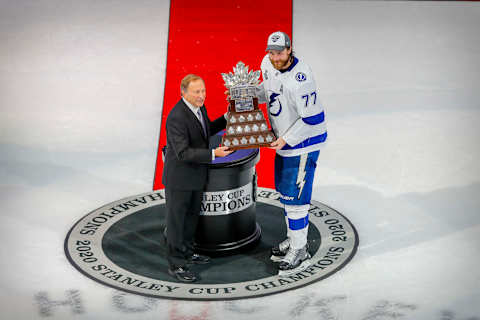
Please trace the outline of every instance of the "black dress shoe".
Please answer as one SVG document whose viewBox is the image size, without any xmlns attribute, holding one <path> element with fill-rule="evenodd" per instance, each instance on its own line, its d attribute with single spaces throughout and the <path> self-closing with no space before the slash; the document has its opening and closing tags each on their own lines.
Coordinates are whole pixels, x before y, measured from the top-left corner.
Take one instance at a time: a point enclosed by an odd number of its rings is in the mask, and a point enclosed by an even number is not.
<svg viewBox="0 0 480 320">
<path fill-rule="evenodd" d="M 197 264 L 206 264 L 210 262 L 211 261 L 210 257 L 203 255 L 198 254 L 194 254 L 188 258 L 188 262 L 190 263 Z"/>
<path fill-rule="evenodd" d="M 197 280 L 197 278 L 195 274 L 187 269 L 186 267 L 177 267 L 175 268 L 170 268 L 168 269 L 168 273 L 173 277 L 180 281 L 185 282 L 193 282 Z"/>
</svg>

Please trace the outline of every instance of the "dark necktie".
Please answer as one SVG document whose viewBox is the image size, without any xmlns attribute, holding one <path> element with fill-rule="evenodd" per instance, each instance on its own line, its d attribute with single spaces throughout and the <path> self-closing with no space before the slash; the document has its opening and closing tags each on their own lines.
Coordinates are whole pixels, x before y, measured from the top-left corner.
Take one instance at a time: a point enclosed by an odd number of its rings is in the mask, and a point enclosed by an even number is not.
<svg viewBox="0 0 480 320">
<path fill-rule="evenodd" d="M 205 136 L 207 135 L 206 132 L 205 122 L 204 122 L 202 114 L 200 108 L 198 108 L 197 111 L 198 118 L 200 122 L 203 129 L 204 134 Z"/>
</svg>

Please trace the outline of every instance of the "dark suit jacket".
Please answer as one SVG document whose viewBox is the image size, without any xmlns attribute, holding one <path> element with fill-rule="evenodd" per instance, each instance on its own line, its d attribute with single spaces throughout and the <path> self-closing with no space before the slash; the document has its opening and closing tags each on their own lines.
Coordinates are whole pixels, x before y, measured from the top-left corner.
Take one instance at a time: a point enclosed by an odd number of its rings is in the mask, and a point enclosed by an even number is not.
<svg viewBox="0 0 480 320">
<path fill-rule="evenodd" d="M 203 190 L 207 183 L 208 164 L 211 163 L 212 156 L 209 147 L 209 137 L 215 134 L 226 127 L 226 121 L 223 115 L 212 122 L 208 117 L 205 106 L 200 107 L 206 125 L 207 137 L 205 137 L 200 122 L 187 106 L 181 98 L 180 100 L 169 113 L 166 123 L 167 145 L 166 150 L 162 181 L 166 188 L 182 190 Z"/>
</svg>

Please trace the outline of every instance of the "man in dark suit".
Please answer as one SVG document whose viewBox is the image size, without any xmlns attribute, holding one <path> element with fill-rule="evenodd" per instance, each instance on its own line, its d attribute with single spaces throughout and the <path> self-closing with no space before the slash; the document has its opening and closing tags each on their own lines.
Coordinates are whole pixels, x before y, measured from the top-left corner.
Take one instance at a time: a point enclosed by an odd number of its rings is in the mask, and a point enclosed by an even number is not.
<svg viewBox="0 0 480 320">
<path fill-rule="evenodd" d="M 226 128 L 226 119 L 222 116 L 212 122 L 208 117 L 204 103 L 206 95 L 204 80 L 198 76 L 189 74 L 181 82 L 180 88 L 182 97 L 170 112 L 166 122 L 167 146 L 162 181 L 165 186 L 167 217 L 166 237 L 167 241 L 167 257 L 169 265 L 169 274 L 181 281 L 192 282 L 197 280 L 197 275 L 188 269 L 187 264 L 201 264 L 208 263 L 210 258 L 194 252 L 193 241 L 199 215 L 203 193 L 207 183 L 208 165 L 216 157 L 222 157 L 231 153 L 227 147 L 219 147 L 213 150 L 209 150 L 209 137 Z"/>
</svg>

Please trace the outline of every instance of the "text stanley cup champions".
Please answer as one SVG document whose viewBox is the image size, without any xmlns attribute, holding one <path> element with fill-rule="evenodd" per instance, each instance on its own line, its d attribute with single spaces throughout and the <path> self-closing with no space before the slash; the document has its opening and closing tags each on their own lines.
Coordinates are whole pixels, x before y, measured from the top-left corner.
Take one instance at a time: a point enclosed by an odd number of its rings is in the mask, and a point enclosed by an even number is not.
<svg viewBox="0 0 480 320">
<path fill-rule="evenodd" d="M 264 116 L 258 105 L 258 99 L 255 93 L 256 87 L 259 83 L 260 71 L 248 71 L 248 66 L 239 61 L 233 69 L 234 73 L 222 74 L 226 86 L 229 91 L 230 96 L 227 117 L 226 133 L 222 138 L 222 145 L 234 150 L 240 149 L 255 148 L 263 146 L 269 146 L 275 139 L 274 135 L 269 129 Z"/>
</svg>

